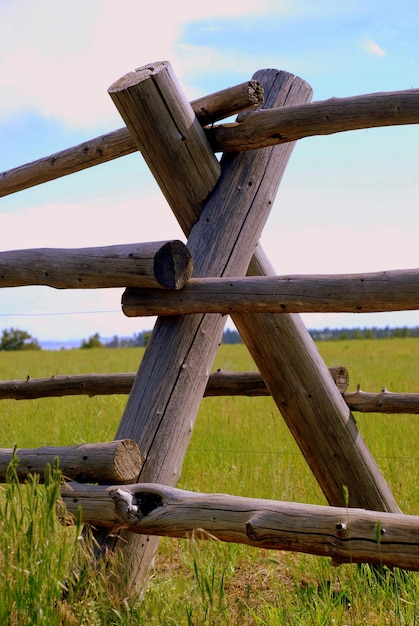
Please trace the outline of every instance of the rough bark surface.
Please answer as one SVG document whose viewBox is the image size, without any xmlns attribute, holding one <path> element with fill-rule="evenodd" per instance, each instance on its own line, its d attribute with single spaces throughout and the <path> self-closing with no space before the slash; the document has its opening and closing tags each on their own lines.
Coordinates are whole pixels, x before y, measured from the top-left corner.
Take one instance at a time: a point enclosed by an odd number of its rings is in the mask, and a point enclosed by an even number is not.
<svg viewBox="0 0 419 626">
<path fill-rule="evenodd" d="M 189 537 L 193 534 L 200 538 L 247 544 L 258 548 L 294 551 L 333 558 L 333 564 L 362 562 L 414 570 L 419 570 L 419 517 L 350 508 L 302 504 L 216 494 L 195 493 L 153 484 L 141 484 L 117 487 L 91 487 L 72 483 L 61 491 L 66 511 L 62 513 L 76 517 L 78 505 L 82 507 L 84 522 L 94 525 L 105 520 L 111 529 L 123 525 L 132 533 L 177 537 Z"/>
<path fill-rule="evenodd" d="M 40 159 L 0 173 L 0 197 L 77 172 L 90 167 L 136 152 L 138 148 L 128 129 L 124 127 Z M 219 91 L 191 102 L 192 107 L 201 125 L 210 124 L 242 111 L 250 109 L 263 104 L 263 87 L 256 81 L 249 81 L 239 85 Z"/>
<path fill-rule="evenodd" d="M 253 112 L 237 123 L 214 126 L 206 132 L 215 151 L 238 151 L 264 147 L 292 141 L 315 135 L 327 135 L 339 132 L 367 128 L 419 123 L 419 89 L 404 91 L 372 94 L 343 98 L 333 98 L 323 101 L 315 102 L 281 110 L 257 111 Z"/>
<path fill-rule="evenodd" d="M 226 319 L 218 315 L 159 318 L 150 339 L 116 437 L 130 437 L 137 441 L 145 460 L 138 480 L 175 485 L 178 479 L 194 423 Z M 244 275 L 270 210 L 292 149 L 291 145 L 284 150 L 269 148 L 244 154 L 230 155 L 222 160 L 222 174 L 219 182 L 201 212 L 196 194 L 190 191 L 190 184 L 204 165 L 200 162 L 195 162 L 195 170 L 178 171 L 177 178 L 183 185 L 182 197 L 186 197 L 186 203 L 172 202 L 171 207 L 186 233 L 191 231 L 188 243 L 194 262 L 194 276 L 237 276 Z M 265 91 L 265 106 L 278 106 L 304 101 L 311 95 L 311 88 L 302 80 L 285 72 L 261 71 L 255 79 L 262 83 Z M 140 580 L 146 574 L 157 544 L 148 537 L 141 536 L 136 540 L 125 538 L 124 550 L 131 555 L 132 579 Z M 150 151 L 144 146 L 144 151 L 159 161 L 161 157 L 155 130 L 153 135 L 142 135 L 141 140 L 154 143 Z M 113 90 L 113 99 L 118 98 L 126 85 L 130 91 L 135 88 L 133 76 L 128 83 L 124 81 Z M 181 99 L 179 92 L 173 95 L 174 80 L 169 88 L 160 81 L 160 91 L 171 94 L 173 101 Z M 133 119 L 123 118 L 134 134 L 138 111 Z M 167 174 L 158 162 L 155 167 L 160 169 L 159 180 Z M 176 135 L 166 128 L 165 132 L 176 142 Z M 119 111 L 125 114 L 126 110 L 120 104 Z M 161 185 L 166 188 L 167 180 Z"/>
<path fill-rule="evenodd" d="M 131 289 L 124 293 L 122 299 L 123 312 L 128 316 L 165 315 L 215 312 L 227 314 L 236 313 L 260 313 L 269 312 L 292 313 L 325 312 L 352 312 L 357 313 L 398 311 L 419 309 L 419 270 L 414 269 L 345 275 L 298 275 L 263 277 L 191 279 L 181 293 L 162 293 L 157 290 L 149 290 Z"/>
<path fill-rule="evenodd" d="M 193 263 L 189 250 L 181 241 L 174 241 L 118 245 L 93 248 L 67 249 L 46 248 L 8 251 L 0 252 L 0 287 L 10 287 L 34 285 L 43 285 L 61 289 L 89 289 L 125 287 L 129 285 L 145 288 L 153 288 L 180 289 L 192 275 Z"/>
<path fill-rule="evenodd" d="M 94 374 L 54 376 L 49 378 L 20 380 L 0 381 L 0 399 L 8 399 L 25 400 L 46 397 L 57 397 L 69 395 L 86 395 L 91 396 L 100 395 L 129 394 L 135 379 L 135 373 L 117 373 L 113 374 Z M 259 372 L 230 372 L 219 370 L 210 374 L 204 394 L 205 396 L 232 395 L 262 396 L 270 394 Z M 330 373 L 340 392 L 343 393 L 348 389 L 349 379 L 348 371 L 342 366 L 328 368 Z"/>
<path fill-rule="evenodd" d="M 43 477 L 48 463 L 52 469 L 57 458 L 64 478 L 81 482 L 96 482 L 101 484 L 120 483 L 124 484 L 135 482 L 141 467 L 142 461 L 138 447 L 133 440 L 121 440 L 110 442 L 87 444 L 82 444 L 78 446 L 56 447 L 46 446 L 34 449 L 0 449 L 0 482 L 5 482 L 8 467 L 13 458 L 17 457 L 16 473 L 20 480 L 24 481 L 29 474 L 38 474 Z"/>
</svg>

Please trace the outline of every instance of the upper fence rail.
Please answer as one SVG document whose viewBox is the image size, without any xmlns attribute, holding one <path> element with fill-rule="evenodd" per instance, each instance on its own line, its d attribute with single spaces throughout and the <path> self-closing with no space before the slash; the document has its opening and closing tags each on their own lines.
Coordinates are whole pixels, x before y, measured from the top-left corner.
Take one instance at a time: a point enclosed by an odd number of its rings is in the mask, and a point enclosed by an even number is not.
<svg viewBox="0 0 419 626">
<path fill-rule="evenodd" d="M 261 105 L 263 98 L 263 88 L 256 80 L 242 84 L 193 101 L 191 105 L 201 125 L 208 126 L 205 131 L 212 147 L 215 152 L 241 151 L 290 142 L 307 137 L 368 128 L 419 123 L 419 89 L 401 91 L 368 94 L 344 98 L 336 98 L 295 106 L 288 106 L 267 110 L 247 111 Z M 40 159 L 0 173 L 0 197 L 20 191 L 132 153 L 138 150 L 127 128 L 122 128 Z M 236 123 L 213 126 L 214 122 L 247 110 Z"/>
<path fill-rule="evenodd" d="M 138 151 L 138 149 L 127 128 L 123 127 L 115 131 L 100 136 L 51 155 L 4 172 L 0 174 L 0 197 L 92 167 Z M 199 122 L 203 126 L 210 124 L 246 110 L 260 106 L 264 99 L 264 91 L 262 86 L 257 80 L 250 81 L 219 91 L 191 102 L 191 106 Z"/>
</svg>

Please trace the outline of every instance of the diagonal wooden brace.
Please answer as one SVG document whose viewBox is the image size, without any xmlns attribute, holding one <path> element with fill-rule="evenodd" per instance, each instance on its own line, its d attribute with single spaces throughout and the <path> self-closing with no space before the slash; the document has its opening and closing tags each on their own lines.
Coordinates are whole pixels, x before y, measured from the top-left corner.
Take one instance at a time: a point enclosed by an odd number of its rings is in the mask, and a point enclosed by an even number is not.
<svg viewBox="0 0 419 626">
<path fill-rule="evenodd" d="M 187 170 L 179 168 L 179 163 L 170 158 L 171 145 L 187 144 L 186 130 L 164 128 L 164 132 L 152 138 L 154 159 L 152 169 L 185 232 L 200 217 L 192 229 L 188 243 L 194 262 L 195 276 L 241 276 L 245 273 L 267 217 L 293 146 L 287 145 L 223 157 L 220 181 L 202 210 L 196 200 L 194 181 L 198 175 L 203 180 L 204 159 Z M 117 438 L 128 437 L 136 439 L 145 461 L 138 480 L 174 485 L 178 479 L 192 429 L 225 321 L 220 315 L 212 314 L 158 320 L 138 373 L 117 434 Z M 270 70 L 257 73 L 257 79 L 264 85 L 267 107 L 305 102 L 311 95 L 311 89 L 305 82 L 289 74 Z M 135 81 L 131 75 L 124 87 L 124 80 L 118 81 L 116 90 L 110 89 L 111 95 L 140 149 L 150 156 L 148 149 L 150 127 L 141 130 L 141 98 L 137 98 Z M 359 448 L 352 422 L 348 422 L 348 408 L 336 402 L 334 395 L 324 397 L 331 406 L 327 416 L 341 423 L 341 434 L 351 453 L 346 455 L 375 486 L 375 471 L 368 473 L 363 457 L 365 450 Z M 126 553 L 130 555 L 131 582 L 145 574 L 156 545 L 150 538 L 141 536 L 126 543 Z M 159 79 L 159 96 L 169 95 L 166 104 L 172 115 L 178 105 L 185 102 L 173 81 L 168 90 L 171 74 L 170 66 L 163 64 L 157 69 L 164 74 Z M 262 356 L 264 349 L 259 336 L 250 327 L 245 339 L 251 349 L 257 348 Z M 373 508 L 387 508 L 391 494 L 385 484 L 381 486 L 386 493 L 379 494 L 380 506 L 376 506 L 365 499 L 364 505 Z M 347 481 L 339 481 L 341 492 L 338 497 L 343 499 L 343 485 L 348 485 L 351 494 L 353 470 L 352 466 L 343 470 Z M 182 202 L 172 202 L 171 179 L 175 175 L 177 187 L 182 186 Z M 298 380 L 293 376 L 292 381 L 297 399 L 295 406 L 298 412 L 298 396 L 306 393 L 302 379 Z M 325 366 L 318 374 L 323 386 L 334 384 Z M 323 487 L 331 478 L 322 466 L 322 471 L 315 472 Z M 320 416 L 313 409 L 309 418 L 319 422 Z M 294 341 L 298 342 L 301 329 L 297 327 Z M 294 348 L 290 345 L 289 356 L 292 362 Z M 281 378 L 287 373 L 278 369 L 277 375 Z M 280 351 L 284 348 L 279 341 L 275 350 Z M 157 159 L 164 150 L 165 159 Z M 307 338 L 301 332 L 303 344 Z M 274 344 L 270 335 L 267 343 Z M 148 112 L 152 111 L 147 100 Z"/>
<path fill-rule="evenodd" d="M 356 427 L 354 419 L 332 381 L 329 373 L 300 317 L 296 315 L 278 314 L 233 315 L 234 321 L 249 349 L 277 405 L 293 434 L 330 504 L 338 506 L 345 505 L 344 486 L 349 488 L 351 506 L 363 506 L 367 508 L 397 512 L 398 508 L 390 491 Z M 269 275 L 275 273 L 259 245 L 249 269 L 249 275 Z M 269 99 L 269 82 L 276 73 L 258 72 L 252 78 L 261 82 Z M 275 153 L 283 159 L 282 167 L 284 168 L 291 149 L 290 145 L 275 146 Z M 259 151 L 252 151 L 254 162 L 247 161 L 243 167 L 256 168 L 256 161 Z M 293 103 L 288 98 L 286 104 L 299 104 L 296 88 Z M 183 205 L 183 222 L 187 222 L 186 209 Z M 269 109 L 273 103 L 268 101 L 264 106 Z M 226 193 L 234 191 L 234 182 Z M 227 163 L 229 157 L 225 155 L 222 162 Z M 306 93 L 302 98 L 306 100 L 311 96 Z M 235 206 L 233 196 L 230 206 Z M 172 207 L 176 215 L 176 207 Z"/>
<path fill-rule="evenodd" d="M 291 149 L 275 154 L 271 148 L 241 155 L 230 155 L 223 160 L 220 181 L 203 208 L 197 202 L 195 179 L 199 178 L 201 183 L 207 177 L 204 169 L 215 169 L 202 158 L 185 168 L 186 157 L 182 150 L 197 150 L 196 145 L 189 147 L 189 141 L 195 142 L 181 118 L 189 120 L 187 110 L 181 117 L 177 111 L 190 106 L 175 83 L 169 64 L 162 64 L 136 76 L 130 75 L 110 88 L 111 95 L 132 134 L 145 154 L 169 201 L 175 196 L 172 185 L 182 186 L 182 201 L 170 203 L 186 233 L 191 230 L 188 246 L 194 261 L 195 276 L 224 276 L 244 275 L 270 210 Z M 139 480 L 175 485 L 178 480 L 192 430 L 225 323 L 225 317 L 215 314 L 158 319 L 135 381 L 116 438 L 129 431 L 140 448 L 144 461 Z M 303 81 L 285 72 L 268 71 L 263 77 L 268 106 L 305 101 L 312 89 Z M 129 538 L 124 536 L 126 551 L 130 556 L 131 580 L 142 578 L 157 544 L 149 538 Z M 159 94 L 159 119 L 164 115 L 164 108 L 170 111 L 163 132 L 156 131 L 150 138 L 149 124 L 141 128 L 144 118 L 151 120 L 154 108 L 149 100 Z M 205 149 L 206 139 L 203 133 L 201 152 Z M 174 149 L 182 158 L 173 158 Z M 165 159 L 157 158 L 162 151 Z M 143 101 L 147 110 L 143 115 Z M 199 134 L 192 124 L 193 132 Z"/>
<path fill-rule="evenodd" d="M 334 384 L 329 372 L 300 316 L 296 314 L 267 313 L 263 314 L 233 315 L 232 318 L 249 350 L 265 382 L 329 503 L 334 506 L 346 506 L 345 488 L 349 489 L 349 506 L 399 513 L 399 509 L 389 488 L 357 428 L 356 423 L 340 392 Z M 248 273 L 252 275 L 275 275 L 274 270 L 260 247 L 253 258 Z"/>
</svg>

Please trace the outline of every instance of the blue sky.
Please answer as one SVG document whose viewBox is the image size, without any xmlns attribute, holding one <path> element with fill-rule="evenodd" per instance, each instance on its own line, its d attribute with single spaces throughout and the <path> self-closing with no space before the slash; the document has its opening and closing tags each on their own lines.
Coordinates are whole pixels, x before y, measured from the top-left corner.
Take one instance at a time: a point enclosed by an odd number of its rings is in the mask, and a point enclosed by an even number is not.
<svg viewBox="0 0 419 626">
<path fill-rule="evenodd" d="M 314 100 L 419 87 L 419 10 L 416 0 L 389 1 L 347 0 L 344 4 L 329 0 L 215 0 L 207 5 L 184 0 L 163 4 L 156 15 L 134 0 L 73 0 L 65 4 L 46 0 L 0 0 L 0 172 L 123 126 L 121 120 L 107 93 L 108 86 L 128 71 L 154 61 L 169 59 L 189 99 L 248 80 L 256 70 L 272 66 L 300 75 L 313 86 Z M 419 126 L 363 130 L 301 140 L 294 150 L 261 241 L 278 273 L 345 273 L 419 267 L 418 156 Z M 43 247 L 76 247 L 159 240 L 184 237 L 139 153 L 98 167 L 0 199 L 0 250 Z M 121 290 L 63 291 L 35 287 L 0 290 L 0 329 L 12 326 L 26 329 L 40 340 L 84 338 L 98 331 L 103 337 L 128 335 L 153 326 L 152 318 L 127 319 L 120 311 Z M 419 325 L 419 312 L 387 314 L 303 316 L 309 328 L 352 326 Z"/>
</svg>

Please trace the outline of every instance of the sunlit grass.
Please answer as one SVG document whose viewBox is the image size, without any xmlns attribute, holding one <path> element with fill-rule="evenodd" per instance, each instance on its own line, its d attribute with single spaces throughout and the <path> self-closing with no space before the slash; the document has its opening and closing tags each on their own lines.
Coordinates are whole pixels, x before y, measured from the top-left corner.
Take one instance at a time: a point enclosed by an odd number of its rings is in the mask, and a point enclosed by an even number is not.
<svg viewBox="0 0 419 626">
<path fill-rule="evenodd" d="M 145 624 L 149 625 L 278 624 L 419 624 L 418 578 L 417 574 L 346 565 L 335 568 L 328 559 L 301 554 L 270 551 L 211 541 L 162 539 L 151 578 L 142 598 L 126 597 L 116 567 L 93 566 L 92 546 L 87 537 L 81 540 L 78 527 L 63 527 L 55 517 L 56 476 L 45 486 L 30 478 L 27 485 L 18 485 L 12 475 L 9 484 L 2 487 L 0 502 L 0 624 Z M 178 486 L 187 489 L 310 503 L 324 503 L 324 497 L 271 398 L 205 398 L 201 406 Z M 126 396 L 74 397 L 24 401 L 7 400 L 1 402 L 0 439 L 2 447 L 34 447 L 44 445 L 67 445 L 113 439 L 126 402 Z M 318 344 L 328 366 L 345 365 L 349 371 L 351 392 L 360 384 L 364 391 L 419 392 L 419 339 L 391 339 L 385 340 L 336 341 Z M 358 426 L 404 512 L 419 514 L 418 457 L 417 447 L 418 419 L 414 415 L 355 414 Z M 7 379 L 98 372 L 136 372 L 142 353 L 141 349 L 81 350 L 0 354 L 0 379 Z M 256 369 L 244 345 L 221 346 L 213 367 L 227 370 L 249 370 Z"/>
</svg>

